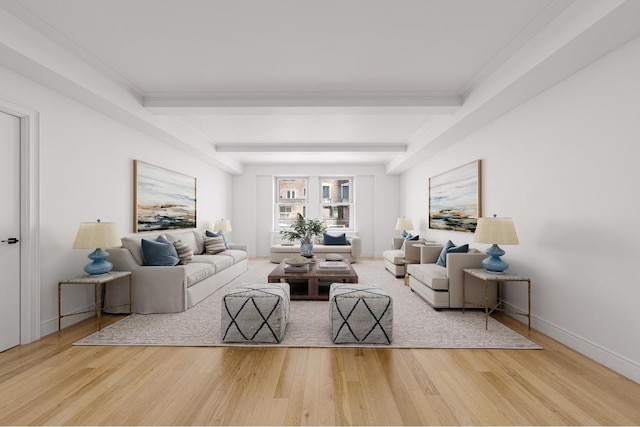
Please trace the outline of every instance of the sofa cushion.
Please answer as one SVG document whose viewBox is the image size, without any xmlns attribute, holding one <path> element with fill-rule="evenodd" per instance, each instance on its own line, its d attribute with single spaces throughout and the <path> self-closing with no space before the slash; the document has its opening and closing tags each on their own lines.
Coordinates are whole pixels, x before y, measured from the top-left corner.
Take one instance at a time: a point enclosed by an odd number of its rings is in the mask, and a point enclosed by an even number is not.
<svg viewBox="0 0 640 427">
<path fill-rule="evenodd" d="M 216 273 L 216 269 L 215 265 L 207 263 L 197 263 L 193 262 L 184 266 L 185 270 L 187 283 L 187 287 L 190 287 L 195 284 L 209 277 L 214 275 Z"/>
<path fill-rule="evenodd" d="M 158 236 L 158 238 L 154 241 L 143 239 L 141 241 L 142 256 L 144 261 L 144 265 L 151 266 L 173 266 L 178 264 L 179 260 L 175 247 L 162 236 Z"/>
<path fill-rule="evenodd" d="M 246 251 L 230 249 L 219 253 L 219 255 L 227 256 L 232 258 L 233 259 L 233 263 L 236 263 L 242 260 L 247 258 L 247 254 Z"/>
<path fill-rule="evenodd" d="M 351 245 L 314 245 L 313 252 L 316 253 L 351 253 Z"/>
<path fill-rule="evenodd" d="M 196 238 L 193 231 L 187 231 L 185 232 L 176 232 L 166 233 L 166 237 L 169 242 L 174 243 L 178 241 L 182 241 L 182 242 L 187 244 L 194 254 L 203 252 L 199 250 L 199 246 L 197 243 Z"/>
<path fill-rule="evenodd" d="M 222 231 L 220 231 L 217 233 L 208 230 L 204 233 L 208 237 L 222 237 L 224 243 L 224 247 L 225 249 L 229 249 L 229 244 L 225 235 Z"/>
<path fill-rule="evenodd" d="M 342 234 L 335 236 L 327 234 L 324 234 L 323 239 L 323 244 L 326 245 L 347 245 L 349 244 L 346 238 L 346 234 L 342 232 Z"/>
<path fill-rule="evenodd" d="M 129 250 L 136 261 L 140 266 L 144 265 L 144 260 L 142 254 L 141 242 L 144 237 L 125 237 L 121 239 L 123 247 Z"/>
<path fill-rule="evenodd" d="M 435 290 L 449 290 L 449 280 L 447 276 L 446 268 L 435 264 L 410 264 L 408 267 L 408 273 L 417 280 L 425 284 L 429 287 Z"/>
<path fill-rule="evenodd" d="M 217 254 L 213 255 L 204 254 L 202 255 L 194 255 L 193 262 L 210 264 L 214 266 L 216 273 L 221 271 L 233 265 L 235 260 L 230 256 L 226 256 L 221 254 Z"/>
<path fill-rule="evenodd" d="M 387 251 L 383 251 L 383 258 L 387 260 L 396 265 L 403 264 L 404 258 L 405 260 L 405 255 L 404 251 L 400 250 L 385 250 Z"/>
<path fill-rule="evenodd" d="M 190 246 L 186 243 L 179 240 L 173 243 L 175 248 L 181 264 L 187 264 L 192 261 L 194 253 Z"/>
<path fill-rule="evenodd" d="M 224 241 L 222 236 L 218 236 L 216 237 L 207 237 L 204 239 L 205 249 L 205 253 L 209 255 L 216 254 L 224 251 L 225 249 Z"/>
</svg>

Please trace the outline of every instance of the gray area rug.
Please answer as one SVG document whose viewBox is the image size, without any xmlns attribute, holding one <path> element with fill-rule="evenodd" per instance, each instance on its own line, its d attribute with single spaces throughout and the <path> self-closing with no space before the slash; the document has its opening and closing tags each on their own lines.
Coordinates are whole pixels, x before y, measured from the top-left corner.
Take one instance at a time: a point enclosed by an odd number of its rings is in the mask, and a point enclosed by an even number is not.
<svg viewBox="0 0 640 427">
<path fill-rule="evenodd" d="M 507 349 L 540 349 L 540 346 L 493 319 L 489 319 L 489 328 L 485 330 L 484 312 L 474 310 L 463 313 L 459 310 L 448 310 L 436 311 L 408 288 L 404 286 L 404 279 L 397 279 L 383 268 L 383 261 L 362 261 L 353 264 L 361 283 L 379 285 L 393 297 L 394 310 L 393 341 L 391 345 L 367 345 L 333 344 L 330 337 L 329 303 L 325 301 L 292 301 L 289 321 L 281 344 L 251 344 L 263 346 L 308 347 L 344 347 L 348 346 L 398 348 L 484 348 Z M 266 283 L 267 276 L 276 265 L 263 260 L 250 260 L 249 270 L 209 297 L 185 312 L 172 314 L 131 315 L 75 343 L 75 345 L 134 345 L 157 346 L 246 346 L 250 344 L 227 344 L 221 342 L 221 297 L 228 289 L 244 284 Z"/>
</svg>

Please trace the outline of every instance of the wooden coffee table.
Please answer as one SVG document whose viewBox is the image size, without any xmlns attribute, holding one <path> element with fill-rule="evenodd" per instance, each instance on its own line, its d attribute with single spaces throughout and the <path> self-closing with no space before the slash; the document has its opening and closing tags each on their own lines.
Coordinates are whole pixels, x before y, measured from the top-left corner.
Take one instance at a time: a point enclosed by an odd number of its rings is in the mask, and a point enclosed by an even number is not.
<svg viewBox="0 0 640 427">
<path fill-rule="evenodd" d="M 352 267 L 348 262 L 349 270 L 344 272 L 330 272 L 318 271 L 316 267 L 317 263 L 325 260 L 319 259 L 314 263 L 310 264 L 309 271 L 301 272 L 285 272 L 285 262 L 280 263 L 268 276 L 268 283 L 280 283 L 285 282 L 290 284 L 290 296 L 291 300 L 329 300 L 329 288 L 332 283 L 358 283 L 358 276 Z"/>
</svg>

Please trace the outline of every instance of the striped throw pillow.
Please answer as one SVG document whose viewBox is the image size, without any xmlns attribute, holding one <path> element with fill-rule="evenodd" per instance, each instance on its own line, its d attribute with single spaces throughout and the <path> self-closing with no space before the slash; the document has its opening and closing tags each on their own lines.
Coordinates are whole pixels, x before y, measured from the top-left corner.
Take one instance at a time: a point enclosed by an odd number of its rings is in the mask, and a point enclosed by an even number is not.
<svg viewBox="0 0 640 427">
<path fill-rule="evenodd" d="M 180 260 L 179 264 L 186 264 L 192 261 L 194 255 L 193 251 L 188 244 L 179 240 L 173 243 L 176 250 L 178 257 Z"/>
<path fill-rule="evenodd" d="M 205 237 L 204 240 L 205 250 L 206 254 L 216 254 L 225 251 L 224 239 L 221 235 L 217 237 Z"/>
</svg>

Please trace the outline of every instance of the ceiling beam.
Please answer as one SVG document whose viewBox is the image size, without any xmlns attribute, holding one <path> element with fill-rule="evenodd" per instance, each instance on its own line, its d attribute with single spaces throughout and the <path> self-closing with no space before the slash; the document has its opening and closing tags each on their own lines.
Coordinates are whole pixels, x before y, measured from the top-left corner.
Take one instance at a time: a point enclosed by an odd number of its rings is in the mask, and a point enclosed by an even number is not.
<svg viewBox="0 0 640 427">
<path fill-rule="evenodd" d="M 163 108 L 201 108 L 248 107 L 431 107 L 444 114 L 450 114 L 462 105 L 462 99 L 459 94 L 445 93 L 395 92 L 364 92 L 344 93 L 323 92 L 313 93 L 267 92 L 261 93 L 227 92 L 221 93 L 198 94 L 166 93 L 146 94 L 143 99 L 143 105 L 148 108 L 158 109 Z"/>
<path fill-rule="evenodd" d="M 215 145 L 216 152 L 242 153 L 251 152 L 285 152 L 289 153 L 302 152 L 328 153 L 337 152 L 360 152 L 364 153 L 371 152 L 390 152 L 401 153 L 407 151 L 407 145 L 396 143 L 307 143 L 303 144 L 283 143 L 224 143 Z"/>
</svg>

